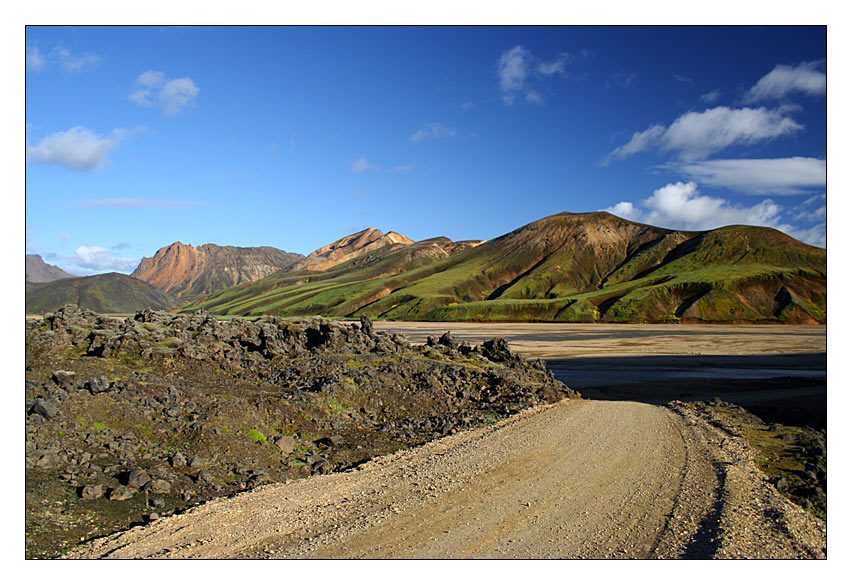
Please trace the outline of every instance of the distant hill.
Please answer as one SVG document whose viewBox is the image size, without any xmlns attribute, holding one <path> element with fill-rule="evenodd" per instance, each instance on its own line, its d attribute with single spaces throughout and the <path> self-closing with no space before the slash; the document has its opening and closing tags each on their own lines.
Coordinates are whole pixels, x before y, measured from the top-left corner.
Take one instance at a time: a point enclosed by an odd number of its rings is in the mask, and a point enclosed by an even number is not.
<svg viewBox="0 0 852 585">
<path fill-rule="evenodd" d="M 223 314 L 321 315 L 343 317 L 366 315 L 376 318 L 426 320 L 632 322 L 764 322 L 813 323 L 826 321 L 826 250 L 805 244 L 769 227 L 731 226 L 709 231 L 692 232 L 669 230 L 625 220 L 603 212 L 575 214 L 563 213 L 541 219 L 488 242 L 450 254 L 436 254 L 430 240 L 398 248 L 386 247 L 367 256 L 309 276 L 305 272 L 278 274 L 247 286 L 225 290 L 192 306 Z"/>
<path fill-rule="evenodd" d="M 256 281 L 280 270 L 289 268 L 304 257 L 300 254 L 290 253 L 271 247 L 239 247 L 208 244 L 196 247 L 178 242 L 157 251 L 153 258 L 143 258 L 131 276 L 147 282 L 185 301 L 200 297 L 236 285 Z"/>
<path fill-rule="evenodd" d="M 109 273 L 91 276 L 68 278 L 45 283 L 26 283 L 26 314 L 41 314 L 54 311 L 69 303 L 100 313 L 132 313 L 145 308 L 160 309 L 169 309 L 177 306 L 174 297 L 141 280 L 120 273 Z"/>
<path fill-rule="evenodd" d="M 25 281 L 36 283 L 48 282 L 65 278 L 72 278 L 75 276 L 66 272 L 57 266 L 45 263 L 41 256 L 36 254 L 26 254 L 25 275 Z"/>
<path fill-rule="evenodd" d="M 373 228 L 368 228 L 360 232 L 347 236 L 336 241 L 315 251 L 305 258 L 294 265 L 291 270 L 297 271 L 305 269 L 315 271 L 325 270 L 352 259 L 390 245 L 409 245 L 415 242 L 405 236 L 392 231 L 385 234 L 380 230 Z"/>
</svg>

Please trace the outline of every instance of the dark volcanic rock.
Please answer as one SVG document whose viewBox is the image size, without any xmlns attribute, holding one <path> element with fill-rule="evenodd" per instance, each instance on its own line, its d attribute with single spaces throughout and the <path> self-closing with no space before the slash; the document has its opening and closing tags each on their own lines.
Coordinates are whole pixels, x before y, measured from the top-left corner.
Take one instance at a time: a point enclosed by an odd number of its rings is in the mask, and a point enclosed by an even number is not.
<svg viewBox="0 0 852 585">
<path fill-rule="evenodd" d="M 108 534 L 138 521 L 143 501 L 166 514 L 182 506 L 232 494 L 258 485 L 348 469 L 371 458 L 502 417 L 533 405 L 577 396 L 538 362 L 529 367 L 499 339 L 473 348 L 447 334 L 425 346 L 410 344 L 404 337 L 375 330 L 367 317 L 358 324 L 343 324 L 319 318 L 288 320 L 275 317 L 221 321 L 202 311 L 182 315 L 147 309 L 127 319 L 114 319 L 67 306 L 40 320 L 26 321 L 26 456 L 28 501 L 57 500 L 56 489 L 73 495 L 78 517 L 70 524 L 35 506 L 27 509 L 27 526 L 49 526 L 36 540 L 28 540 L 28 556 L 49 556 L 70 543 L 90 536 L 91 527 Z M 106 509 L 96 503 L 105 495 L 111 501 Z"/>
</svg>

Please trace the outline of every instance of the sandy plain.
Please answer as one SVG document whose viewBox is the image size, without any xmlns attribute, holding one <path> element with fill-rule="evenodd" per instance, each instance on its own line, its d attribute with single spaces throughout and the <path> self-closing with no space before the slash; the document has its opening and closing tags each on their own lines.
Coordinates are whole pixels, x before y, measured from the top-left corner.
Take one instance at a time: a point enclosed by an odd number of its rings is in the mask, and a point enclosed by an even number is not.
<svg viewBox="0 0 852 585">
<path fill-rule="evenodd" d="M 476 343 L 495 337 L 505 337 L 511 348 L 529 358 L 560 359 L 558 358 L 688 355 L 762 355 L 826 352 L 826 325 L 800 325 L 632 324 L 510 323 L 429 322 L 374 321 L 375 329 L 405 334 L 413 343 L 423 343 L 427 336 L 439 336 L 448 330 L 458 339 Z"/>
</svg>

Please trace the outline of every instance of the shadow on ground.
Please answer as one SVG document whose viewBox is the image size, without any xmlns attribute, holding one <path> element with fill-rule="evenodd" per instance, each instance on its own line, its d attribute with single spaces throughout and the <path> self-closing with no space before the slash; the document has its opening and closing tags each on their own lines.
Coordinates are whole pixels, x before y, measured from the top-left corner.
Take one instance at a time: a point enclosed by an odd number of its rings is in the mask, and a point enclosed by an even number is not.
<svg viewBox="0 0 852 585">
<path fill-rule="evenodd" d="M 604 400 L 629 400 L 654 404 L 664 404 L 672 400 L 703 401 L 715 398 L 742 406 L 768 423 L 777 423 L 793 426 L 809 426 L 819 430 L 826 427 L 827 396 L 826 375 L 826 352 L 801 354 L 726 356 L 666 356 L 553 359 L 546 361 L 556 378 L 582 394 L 584 398 Z"/>
</svg>

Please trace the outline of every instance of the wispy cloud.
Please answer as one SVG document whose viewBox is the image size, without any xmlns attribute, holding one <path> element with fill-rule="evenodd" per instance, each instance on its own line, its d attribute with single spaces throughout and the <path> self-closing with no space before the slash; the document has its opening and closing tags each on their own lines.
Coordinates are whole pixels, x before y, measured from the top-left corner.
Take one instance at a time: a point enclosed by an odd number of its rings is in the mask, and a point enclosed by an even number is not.
<svg viewBox="0 0 852 585">
<path fill-rule="evenodd" d="M 365 156 L 361 156 L 359 159 L 349 165 L 351 170 L 358 173 L 361 173 L 371 169 L 378 169 L 379 167 L 371 163 L 367 160 Z"/>
<path fill-rule="evenodd" d="M 33 45 L 26 45 L 26 69 L 32 71 L 40 71 L 44 70 L 47 64 L 47 61 L 45 57 L 37 46 Z"/>
<path fill-rule="evenodd" d="M 618 87 L 625 88 L 629 87 L 638 77 L 638 74 L 626 72 L 618 72 L 611 75 L 605 83 L 606 90 Z"/>
<path fill-rule="evenodd" d="M 50 56 L 58 63 L 61 70 L 67 74 L 72 74 L 84 71 L 96 67 L 100 62 L 100 57 L 94 53 L 88 52 L 80 54 L 74 54 L 65 48 L 57 47 L 51 51 Z"/>
<path fill-rule="evenodd" d="M 525 98 L 528 103 L 532 103 L 539 106 L 543 106 L 545 103 L 544 99 L 538 91 L 532 90 L 528 90 L 525 95 Z"/>
<path fill-rule="evenodd" d="M 414 167 L 411 163 L 406 165 L 398 165 L 388 169 L 387 173 L 403 173 L 403 174 L 412 172 Z"/>
<path fill-rule="evenodd" d="M 28 136 L 26 146 L 26 160 L 28 164 L 52 164 L 74 170 L 85 171 L 95 170 L 104 166 L 108 161 L 108 155 L 110 151 L 118 146 L 128 135 L 130 131 L 123 129 L 115 129 L 108 135 L 100 135 L 87 128 L 81 126 L 77 126 L 63 132 L 56 132 L 45 137 L 37 144 L 31 144 Z"/>
<path fill-rule="evenodd" d="M 695 85 L 694 81 L 689 77 L 677 74 L 673 74 L 673 78 L 676 82 L 681 83 L 683 83 L 689 85 Z"/>
<path fill-rule="evenodd" d="M 128 96 L 130 100 L 142 107 L 152 107 L 156 105 L 160 107 L 163 115 L 168 116 L 174 116 L 193 106 L 200 90 L 193 80 L 189 77 L 170 79 L 161 71 L 149 70 L 137 76 L 133 92 Z"/>
<path fill-rule="evenodd" d="M 776 159 L 749 159 L 713 160 L 665 165 L 676 170 L 694 180 L 704 184 L 735 189 L 743 193 L 754 195 L 797 195 L 825 188 L 826 182 L 826 160 L 803 157 L 791 157 Z"/>
<path fill-rule="evenodd" d="M 107 198 L 105 199 L 84 200 L 75 204 L 77 207 L 90 208 L 166 208 L 191 207 L 202 207 L 211 205 L 207 202 L 178 200 L 165 200 L 133 198 Z"/>
<path fill-rule="evenodd" d="M 277 152 L 279 147 L 279 145 L 277 142 L 273 142 L 266 148 L 266 152 Z"/>
<path fill-rule="evenodd" d="M 527 61 L 531 58 L 531 54 L 521 46 L 518 45 L 502 53 L 498 61 L 498 74 L 499 86 L 503 101 L 507 105 L 511 105 L 515 98 L 515 94 L 523 89 L 527 71 Z"/>
<path fill-rule="evenodd" d="M 734 109 L 720 106 L 703 112 L 689 112 L 681 116 L 669 126 L 655 124 L 643 131 L 635 133 L 627 143 L 615 149 L 604 159 L 603 164 L 608 164 L 614 160 L 623 159 L 643 151 L 654 149 L 665 151 L 675 151 L 682 160 L 697 160 L 736 144 L 752 144 L 765 140 L 770 140 L 802 130 L 804 127 L 786 115 L 789 110 L 785 108 L 770 110 L 762 107 Z"/>
<path fill-rule="evenodd" d="M 721 90 L 715 89 L 701 95 L 700 98 L 703 101 L 707 103 L 714 103 L 719 100 L 722 94 Z"/>
<path fill-rule="evenodd" d="M 455 128 L 444 126 L 443 124 L 436 122 L 429 122 L 420 129 L 413 133 L 409 138 L 410 142 L 417 143 L 426 140 L 431 140 L 448 137 L 456 136 L 457 132 Z"/>
<path fill-rule="evenodd" d="M 763 100 L 781 99 L 792 93 L 802 93 L 813 96 L 826 94 L 826 74 L 817 69 L 823 65 L 825 61 L 813 61 L 811 62 L 803 62 L 796 66 L 778 65 L 769 73 L 760 79 L 746 94 L 744 99 L 746 103 L 752 103 Z"/>
<path fill-rule="evenodd" d="M 530 87 L 530 80 L 538 80 L 540 84 L 543 79 L 557 75 L 566 76 L 566 65 L 582 58 L 591 57 L 591 52 L 584 50 L 574 54 L 565 52 L 559 54 L 556 58 L 544 61 L 537 58 L 527 49 L 519 44 L 501 53 L 497 63 L 497 76 L 501 98 L 506 106 L 511 106 L 519 96 L 523 96 L 526 102 L 541 106 L 545 104 L 541 92 L 535 87 Z"/>
<path fill-rule="evenodd" d="M 678 182 L 668 184 L 654 191 L 653 195 L 637 204 L 627 201 L 620 202 L 603 210 L 630 220 L 673 229 L 696 230 L 709 230 L 728 225 L 740 224 L 772 227 L 813 245 L 825 245 L 825 224 L 798 228 L 783 221 L 784 209 L 770 199 L 766 199 L 752 206 L 735 205 L 724 199 L 701 194 L 696 182 Z"/>
<path fill-rule="evenodd" d="M 97 54 L 91 52 L 73 53 L 65 47 L 56 46 L 45 54 L 36 44 L 28 44 L 26 48 L 26 66 L 29 71 L 42 71 L 52 66 L 57 66 L 63 73 L 71 75 L 92 69 L 100 63 L 101 59 Z"/>
<path fill-rule="evenodd" d="M 546 76 L 550 76 L 559 73 L 565 73 L 565 66 L 573 57 L 568 53 L 562 53 L 559 57 L 552 61 L 546 62 L 542 62 L 538 67 L 538 72 Z"/>
</svg>

